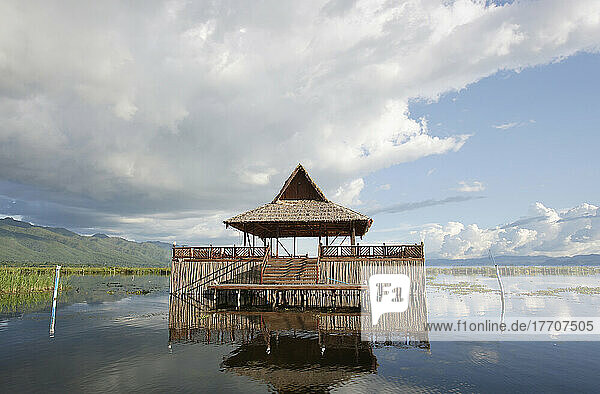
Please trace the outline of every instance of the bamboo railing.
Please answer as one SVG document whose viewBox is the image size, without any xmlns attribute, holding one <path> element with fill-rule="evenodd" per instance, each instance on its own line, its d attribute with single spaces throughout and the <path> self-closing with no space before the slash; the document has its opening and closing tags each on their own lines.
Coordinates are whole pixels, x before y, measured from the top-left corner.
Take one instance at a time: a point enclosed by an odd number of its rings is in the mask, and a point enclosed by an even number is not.
<svg viewBox="0 0 600 394">
<path fill-rule="evenodd" d="M 181 259 L 185 261 L 218 260 L 221 261 L 225 260 L 249 258 L 252 259 L 265 257 L 266 253 L 267 247 L 257 246 L 237 246 L 215 246 L 193 247 L 184 246 L 182 247 L 173 247 L 172 256 L 172 260 Z"/>
<path fill-rule="evenodd" d="M 385 243 L 381 245 L 320 245 L 319 257 L 324 258 L 344 258 L 348 257 L 381 258 L 415 258 L 419 259 L 424 257 L 423 247 L 423 243 L 411 245 L 386 245 Z"/>
</svg>

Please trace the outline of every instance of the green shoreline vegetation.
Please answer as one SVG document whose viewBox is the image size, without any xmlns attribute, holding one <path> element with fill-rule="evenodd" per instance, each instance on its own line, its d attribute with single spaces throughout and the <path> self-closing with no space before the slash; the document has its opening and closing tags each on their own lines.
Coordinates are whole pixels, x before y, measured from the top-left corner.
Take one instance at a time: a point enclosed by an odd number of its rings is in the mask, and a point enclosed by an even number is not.
<svg viewBox="0 0 600 394">
<path fill-rule="evenodd" d="M 33 267 L 0 267 L 0 293 L 7 294 L 33 293 L 38 292 L 48 292 L 53 290 L 54 282 L 55 270 L 47 269 L 37 269 Z M 61 283 L 59 289 L 61 291 L 65 284 Z"/>
<path fill-rule="evenodd" d="M 17 294 L 43 292 L 49 292 L 53 291 L 56 270 L 56 266 L 0 266 L 0 294 Z M 61 279 L 59 287 L 59 291 L 64 290 L 68 284 L 68 277 L 75 275 L 113 275 L 163 275 L 165 276 L 170 274 L 170 268 L 146 267 L 125 267 L 63 266 L 60 271 Z"/>
<path fill-rule="evenodd" d="M 573 293 L 581 295 L 600 295 L 600 287 L 576 286 L 577 287 L 555 288 L 556 289 L 539 290 L 531 292 L 521 293 L 521 295 L 530 296 L 559 296 L 565 293 Z"/>
<path fill-rule="evenodd" d="M 49 292 L 53 290 L 56 265 L 15 266 L 14 265 L 0 265 L 0 294 L 7 294 Z M 68 285 L 68 276 L 102 275 L 106 276 L 123 275 L 161 275 L 166 276 L 170 275 L 170 267 L 138 267 L 108 266 L 78 266 L 68 265 L 61 268 L 61 282 L 59 291 L 63 290 L 65 285 Z M 499 267 L 501 276 L 561 275 L 587 276 L 596 274 L 600 274 L 600 267 L 590 266 L 555 266 L 551 267 L 537 266 L 514 266 L 510 267 Z M 481 275 L 491 277 L 496 277 L 496 271 L 494 267 L 426 267 L 427 279 L 430 285 L 438 286 L 434 281 L 438 275 Z"/>
<path fill-rule="evenodd" d="M 0 316 L 40 311 L 50 307 L 56 272 L 56 265 L 32 266 L 14 266 L 0 265 Z M 171 268 L 142 267 L 68 266 L 62 266 L 60 272 L 59 293 L 66 293 L 68 299 L 72 299 L 75 292 L 79 293 L 82 279 L 88 276 L 107 277 L 110 283 L 108 287 L 118 286 L 111 277 L 135 276 L 136 277 L 148 275 L 168 276 Z M 138 288 L 139 284 L 131 285 L 131 280 L 128 278 L 131 288 L 99 290 L 107 297 L 119 292 L 124 294 L 141 295 L 146 294 L 150 291 L 143 288 Z M 58 298 L 65 303 L 64 294 Z M 123 279 L 117 279 L 118 283 Z"/>
<path fill-rule="evenodd" d="M 489 288 L 483 284 L 461 281 L 457 283 L 427 283 L 427 286 L 443 290 L 448 291 L 453 294 L 462 295 L 466 295 L 474 293 L 484 293 L 497 292 L 497 291 Z"/>
</svg>

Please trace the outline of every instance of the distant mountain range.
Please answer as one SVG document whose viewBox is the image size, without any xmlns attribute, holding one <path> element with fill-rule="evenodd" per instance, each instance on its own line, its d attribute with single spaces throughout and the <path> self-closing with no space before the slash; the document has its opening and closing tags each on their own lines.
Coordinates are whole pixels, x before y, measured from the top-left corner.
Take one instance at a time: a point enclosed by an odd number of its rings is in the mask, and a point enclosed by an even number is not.
<svg viewBox="0 0 600 394">
<path fill-rule="evenodd" d="M 171 252 L 171 244 L 157 241 L 136 242 L 117 237 L 111 237 L 104 234 L 96 234 L 92 236 L 83 236 L 63 228 L 42 227 L 10 218 L 0 219 L 0 264 L 34 264 L 57 263 L 68 265 L 140 266 L 153 267 L 169 266 Z M 543 265 L 547 266 L 570 265 L 600 265 L 600 253 L 570 257 L 526 256 L 495 256 L 496 263 L 500 265 Z M 448 259 L 426 258 L 427 266 L 484 266 L 493 264 L 488 257 L 454 260 Z"/>
<path fill-rule="evenodd" d="M 156 241 L 146 242 L 135 242 L 116 237 L 110 237 L 104 234 L 96 234 L 92 236 L 83 236 L 63 228 L 56 228 L 37 226 L 10 218 L 0 219 L 0 264 L 32 264 L 59 263 L 67 265 L 137 266 L 154 267 L 168 266 L 171 254 L 171 244 Z"/>
<path fill-rule="evenodd" d="M 494 256 L 496 264 L 506 266 L 563 266 L 567 265 L 580 266 L 600 266 L 600 254 L 592 254 L 588 255 L 579 255 L 571 257 L 526 256 Z M 493 262 L 487 257 L 480 257 L 482 258 L 462 259 L 426 259 L 426 264 L 430 266 L 480 266 L 493 265 Z"/>
</svg>

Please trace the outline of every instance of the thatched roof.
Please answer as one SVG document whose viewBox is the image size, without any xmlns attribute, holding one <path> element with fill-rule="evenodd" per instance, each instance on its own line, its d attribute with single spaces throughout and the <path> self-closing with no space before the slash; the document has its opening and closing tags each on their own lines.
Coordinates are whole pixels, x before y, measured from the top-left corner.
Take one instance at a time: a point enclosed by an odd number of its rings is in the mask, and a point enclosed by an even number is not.
<svg viewBox="0 0 600 394">
<path fill-rule="evenodd" d="M 262 238 L 279 237 L 311 237 L 331 235 L 349 235 L 354 227 L 355 235 L 362 236 L 367 232 L 372 222 L 370 218 L 357 212 L 327 200 L 322 192 L 310 177 L 302 165 L 298 165 L 287 180 L 278 194 L 272 202 L 233 217 L 223 222 L 227 225 Z"/>
</svg>

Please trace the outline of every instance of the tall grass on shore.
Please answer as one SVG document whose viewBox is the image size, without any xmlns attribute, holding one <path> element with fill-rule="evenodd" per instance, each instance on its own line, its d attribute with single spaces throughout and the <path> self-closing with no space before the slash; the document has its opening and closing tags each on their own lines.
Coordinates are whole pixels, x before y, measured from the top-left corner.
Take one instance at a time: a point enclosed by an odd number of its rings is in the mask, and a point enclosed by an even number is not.
<svg viewBox="0 0 600 394">
<path fill-rule="evenodd" d="M 14 294 L 21 293 L 42 292 L 53 291 L 55 271 L 49 270 L 40 271 L 20 268 L 6 267 L 0 267 L 0 293 Z"/>
<path fill-rule="evenodd" d="M 0 294 L 17 294 L 39 292 L 49 292 L 53 290 L 55 275 L 55 266 L 12 267 L 8 266 L 0 266 Z M 59 287 L 59 292 L 64 289 L 69 276 L 78 275 L 169 275 L 171 269 L 165 268 L 156 268 L 144 267 L 140 268 L 118 267 L 77 267 L 69 266 L 61 268 L 61 279 Z"/>
<path fill-rule="evenodd" d="M 61 268 L 61 274 L 70 275 L 148 275 L 162 275 L 166 276 L 170 274 L 170 268 L 152 267 L 102 267 L 104 266 L 96 267 L 81 267 L 70 266 Z M 55 269 L 53 265 L 50 267 L 39 267 L 45 269 Z M 30 267 L 33 268 L 38 268 L 36 267 Z"/>
</svg>

